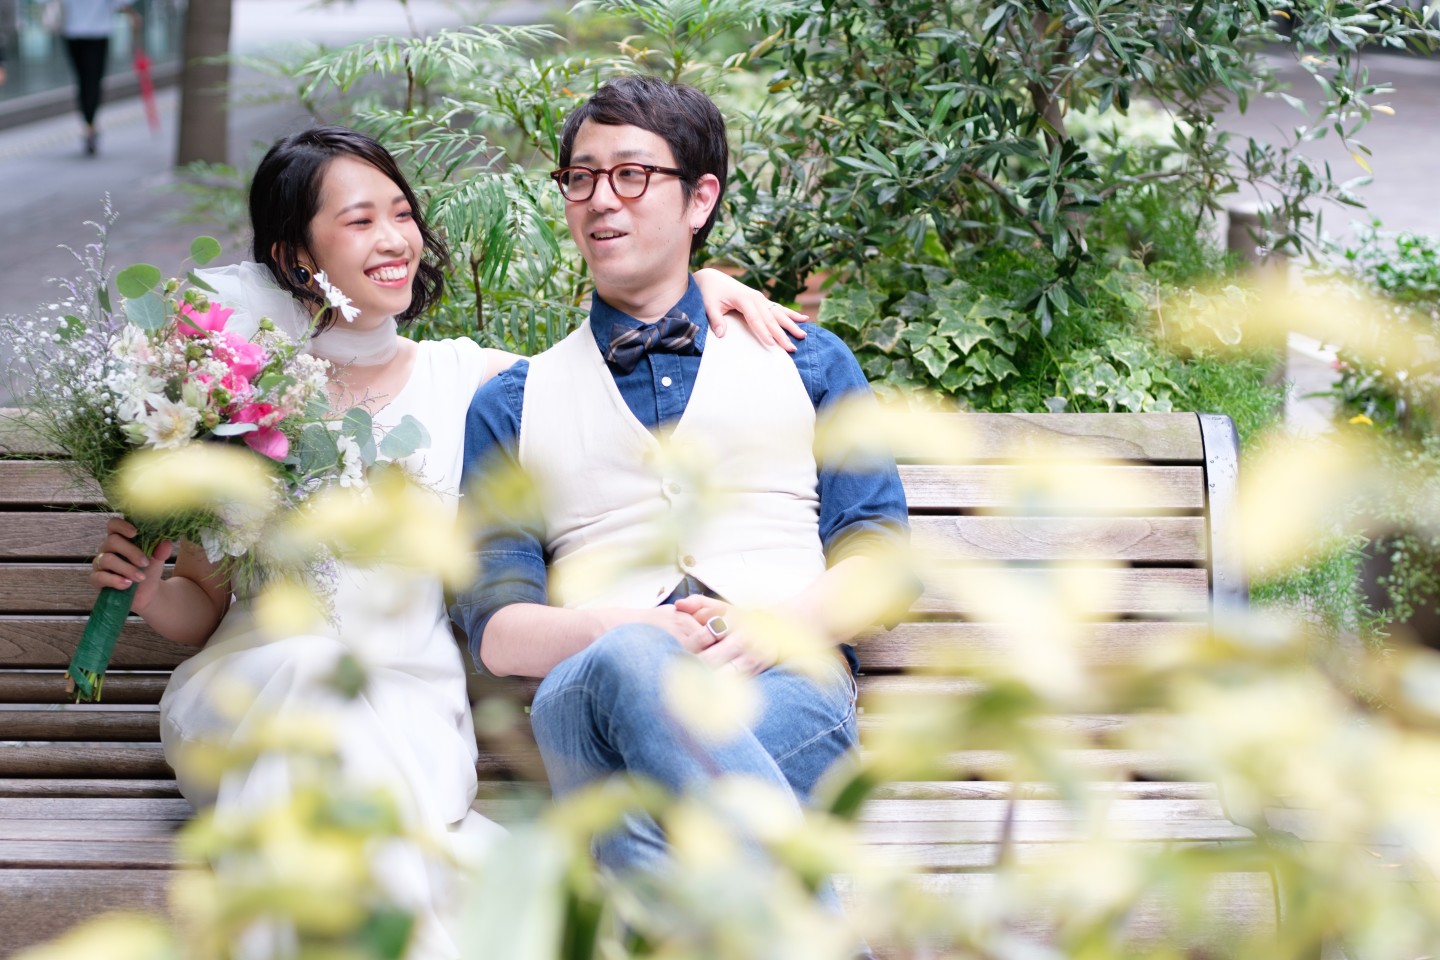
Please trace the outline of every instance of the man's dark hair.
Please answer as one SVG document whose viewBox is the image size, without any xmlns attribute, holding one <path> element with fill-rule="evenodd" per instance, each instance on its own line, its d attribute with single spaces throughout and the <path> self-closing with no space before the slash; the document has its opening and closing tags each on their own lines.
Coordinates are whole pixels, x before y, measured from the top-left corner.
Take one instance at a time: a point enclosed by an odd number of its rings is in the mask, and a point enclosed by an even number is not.
<svg viewBox="0 0 1440 960">
<path fill-rule="evenodd" d="M 705 174 L 712 174 L 719 180 L 719 192 L 715 206 L 705 224 L 692 238 L 691 255 L 702 246 L 716 221 L 728 179 L 728 145 L 723 117 L 714 103 L 698 89 L 684 84 L 673 84 L 655 77 L 635 75 L 616 78 L 606 82 L 591 97 L 568 116 L 561 133 L 558 162 L 562 167 L 570 165 L 574 142 L 581 125 L 588 120 L 605 125 L 631 125 L 651 132 L 663 138 L 674 155 L 677 167 L 685 172 L 681 181 L 686 203 L 690 202 L 699 179 Z"/>
<path fill-rule="evenodd" d="M 310 245 L 310 224 L 320 207 L 322 180 L 331 160 L 345 155 L 369 164 L 397 184 L 410 207 L 424 247 L 412 289 L 412 299 L 408 308 L 396 318 L 402 324 L 422 314 L 440 298 L 444 285 L 444 270 L 449 255 L 442 240 L 425 221 L 420 204 L 392 155 L 376 139 L 354 130 L 336 126 L 319 126 L 282 138 L 273 145 L 258 166 L 250 186 L 249 205 L 253 233 L 252 258 L 270 269 L 278 284 L 302 302 L 316 309 L 326 303 L 313 287 L 296 282 L 297 253 Z M 334 311 L 327 311 L 316 332 L 334 324 Z"/>
</svg>

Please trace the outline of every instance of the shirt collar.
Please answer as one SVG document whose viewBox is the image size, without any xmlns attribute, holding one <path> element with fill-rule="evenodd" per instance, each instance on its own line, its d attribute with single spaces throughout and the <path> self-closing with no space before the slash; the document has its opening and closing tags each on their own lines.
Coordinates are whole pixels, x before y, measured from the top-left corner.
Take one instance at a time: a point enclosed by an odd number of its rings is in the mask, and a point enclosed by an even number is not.
<svg viewBox="0 0 1440 960">
<path fill-rule="evenodd" d="M 597 293 L 592 292 L 590 312 L 589 317 L 593 336 L 599 349 L 603 352 L 608 348 L 615 325 L 636 329 L 645 326 L 642 322 L 605 302 Z M 694 343 L 696 353 L 702 353 L 708 330 L 708 320 L 706 316 L 703 298 L 692 275 L 689 279 L 687 290 L 679 302 L 666 311 L 666 316 L 682 310 L 699 328 Z"/>
</svg>

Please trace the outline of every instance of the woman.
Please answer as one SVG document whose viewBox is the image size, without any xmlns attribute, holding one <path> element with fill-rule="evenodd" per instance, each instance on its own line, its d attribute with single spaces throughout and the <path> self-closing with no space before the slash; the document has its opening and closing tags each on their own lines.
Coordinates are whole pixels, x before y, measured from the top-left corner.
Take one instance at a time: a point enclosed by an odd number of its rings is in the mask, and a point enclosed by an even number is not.
<svg viewBox="0 0 1440 960">
<path fill-rule="evenodd" d="M 160 570 L 173 549 L 164 543 L 147 559 L 133 543 L 134 527 L 115 519 L 90 577 L 97 587 L 138 585 L 132 609 L 166 638 L 205 648 L 176 670 L 160 704 L 162 741 L 183 793 L 197 804 L 252 811 L 286 795 L 291 768 L 284 754 L 265 755 L 213 785 L 192 776 L 186 753 L 192 744 L 225 745 L 278 712 L 330 715 L 344 774 L 351 783 L 400 786 L 399 802 L 415 827 L 483 839 L 498 828 L 474 812 L 476 750 L 461 658 L 451 634 L 438 579 L 408 579 L 394 568 L 342 566 L 334 597 L 335 623 L 310 635 L 272 638 L 257 625 L 248 597 L 231 601 L 231 584 L 218 580 L 200 548 L 182 543 L 172 577 L 161 580 Z M 466 340 L 413 342 L 398 335 L 396 326 L 423 313 L 442 292 L 445 248 L 425 223 L 411 189 L 388 152 L 369 136 L 334 127 L 309 130 L 278 141 L 258 167 L 250 193 L 255 262 L 202 273 L 221 302 L 238 309 L 227 328 L 240 331 L 263 315 L 298 335 L 326 301 L 316 281 L 320 272 L 361 311 L 353 322 L 338 322 L 330 309 L 308 349 L 335 364 L 331 409 L 365 406 L 383 429 L 412 414 L 428 427 L 431 445 L 406 460 L 425 484 L 455 500 L 458 495 L 465 415 L 473 391 L 516 357 Z M 458 953 L 433 908 L 443 899 L 444 881 L 429 877 L 418 854 L 386 865 L 385 874 L 423 917 L 413 955 L 452 956 Z M 790 313 L 719 273 L 702 271 L 702 288 L 726 295 L 706 298 L 712 317 L 743 304 L 762 340 L 790 326 Z M 357 698 L 343 699 L 330 682 L 340 658 L 349 654 L 365 665 L 367 683 Z M 242 687 L 248 704 L 239 715 L 224 710 Z"/>
<path fill-rule="evenodd" d="M 63 0 L 61 31 L 77 86 L 77 103 L 84 125 L 83 147 L 86 155 L 95 155 L 98 147 L 98 133 L 95 120 L 101 101 L 102 88 L 114 18 L 117 13 L 124 12 L 130 16 L 133 40 L 138 46 L 141 36 L 141 20 L 131 0 Z"/>
</svg>

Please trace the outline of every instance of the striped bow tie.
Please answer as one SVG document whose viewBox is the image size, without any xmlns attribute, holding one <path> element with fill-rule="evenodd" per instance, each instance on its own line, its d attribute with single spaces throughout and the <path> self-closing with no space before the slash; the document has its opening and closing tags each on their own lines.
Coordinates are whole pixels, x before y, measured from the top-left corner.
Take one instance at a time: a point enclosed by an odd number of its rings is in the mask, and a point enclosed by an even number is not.
<svg viewBox="0 0 1440 960">
<path fill-rule="evenodd" d="M 694 354 L 694 340 L 699 331 L 699 326 L 690 321 L 687 315 L 682 312 L 675 315 L 670 315 L 655 323 L 636 329 L 617 327 L 613 331 L 609 347 L 605 355 L 606 363 L 619 374 L 626 374 L 634 370 L 643 355 L 649 352 L 684 354 Z"/>
</svg>

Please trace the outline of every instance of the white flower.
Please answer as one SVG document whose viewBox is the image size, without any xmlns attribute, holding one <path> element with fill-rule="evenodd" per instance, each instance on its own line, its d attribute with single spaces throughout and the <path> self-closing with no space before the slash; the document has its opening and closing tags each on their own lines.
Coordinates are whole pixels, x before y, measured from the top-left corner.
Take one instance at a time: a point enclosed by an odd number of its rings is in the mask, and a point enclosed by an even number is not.
<svg viewBox="0 0 1440 960">
<path fill-rule="evenodd" d="M 122 422 L 135 422 L 145 417 L 148 411 L 148 398 L 159 393 L 163 386 L 157 379 L 139 376 L 114 384 L 112 388 L 117 401 L 117 415 Z"/>
<path fill-rule="evenodd" d="M 153 363 L 153 355 L 150 342 L 142 330 L 132 324 L 125 324 L 111 345 L 110 352 L 117 358 L 134 361 L 141 364 Z"/>
<path fill-rule="evenodd" d="M 217 563 L 228 556 L 235 557 L 258 550 L 273 508 L 270 503 L 254 504 L 231 502 L 220 506 L 217 511 L 220 522 L 216 527 L 208 528 L 201 533 L 201 543 L 211 563 Z"/>
<path fill-rule="evenodd" d="M 199 420 L 198 411 L 183 403 L 177 403 L 160 396 L 152 396 L 147 399 L 152 411 L 138 420 L 144 431 L 144 443 L 156 449 L 179 448 L 194 436 Z"/>
<path fill-rule="evenodd" d="M 360 313 L 360 309 L 354 306 L 349 298 L 337 287 L 330 283 L 324 271 L 320 271 L 314 278 L 317 284 L 326 297 L 328 304 L 340 311 L 344 320 L 348 323 L 353 323 Z"/>
<path fill-rule="evenodd" d="M 340 487 L 361 487 L 364 483 L 364 464 L 359 446 L 350 436 L 341 434 L 337 439 L 337 446 L 340 454 L 341 472 L 338 480 Z"/>
</svg>

